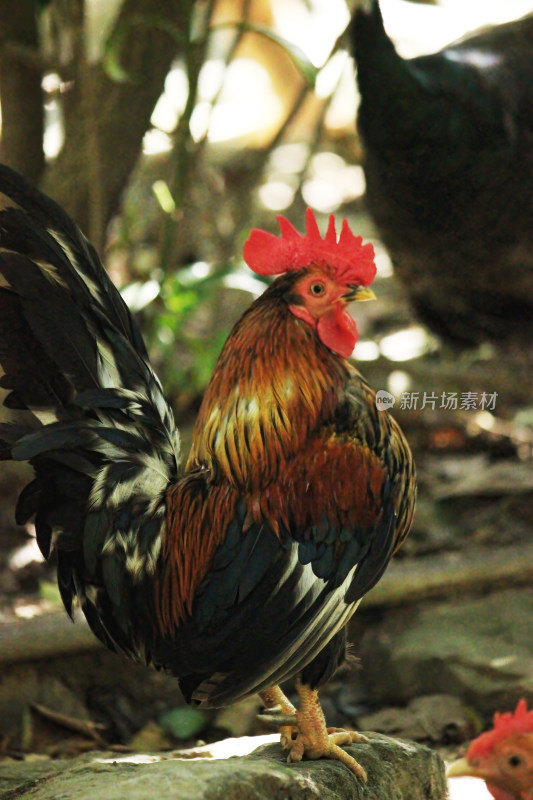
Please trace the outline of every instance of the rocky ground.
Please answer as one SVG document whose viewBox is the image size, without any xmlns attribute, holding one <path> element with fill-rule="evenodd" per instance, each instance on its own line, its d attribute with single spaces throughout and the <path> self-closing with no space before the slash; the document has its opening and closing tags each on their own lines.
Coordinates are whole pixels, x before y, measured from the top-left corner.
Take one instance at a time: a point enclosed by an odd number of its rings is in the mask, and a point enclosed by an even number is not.
<svg viewBox="0 0 533 800">
<path fill-rule="evenodd" d="M 12 765 L 0 765 L 0 796 L 24 798 L 35 800 L 56 800 L 60 797 L 88 800 L 101 796 L 109 800 L 120 800 L 125 796 L 134 800 L 174 796 L 182 800 L 270 800 L 275 797 L 296 800 L 377 800 L 441 800 L 446 793 L 443 764 L 437 755 L 428 748 L 373 734 L 369 744 L 352 746 L 348 749 L 365 767 L 369 776 L 366 784 L 359 780 L 341 764 L 325 760 L 287 765 L 278 745 L 274 744 L 261 745 L 261 736 L 253 739 L 228 740 L 214 747 L 150 756 L 122 756 L 106 753 L 79 758 L 74 761 L 29 762 L 18 769 Z M 228 758 L 228 751 L 243 749 L 243 744 L 254 752 Z"/>
</svg>

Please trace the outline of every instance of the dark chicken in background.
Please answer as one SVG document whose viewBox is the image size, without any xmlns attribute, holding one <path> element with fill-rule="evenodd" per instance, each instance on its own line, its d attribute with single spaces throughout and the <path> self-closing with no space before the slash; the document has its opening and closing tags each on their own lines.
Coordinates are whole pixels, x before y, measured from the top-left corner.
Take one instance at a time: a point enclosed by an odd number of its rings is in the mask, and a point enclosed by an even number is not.
<svg viewBox="0 0 533 800">
<path fill-rule="evenodd" d="M 247 264 L 260 275 L 280 275 L 235 325 L 223 349 L 202 404 L 188 461 L 179 469 L 179 440 L 173 417 L 133 319 L 88 242 L 60 207 L 7 167 L 0 167 L 0 191 L 17 204 L 0 211 L 0 361 L 5 373 L 0 382 L 9 391 L 5 404 L 16 420 L 0 427 L 0 457 L 31 462 L 36 476 L 20 495 L 15 515 L 21 524 L 34 516 L 38 543 L 45 557 L 56 549 L 59 589 L 68 613 L 76 596 L 94 633 L 108 648 L 176 675 L 186 700 L 208 707 L 226 705 L 258 691 L 280 732 L 291 761 L 324 756 L 339 758 L 361 778 L 365 770 L 338 745 L 362 739 L 359 734 L 326 728 L 317 693 L 345 658 L 345 627 L 363 595 L 379 580 L 392 554 L 409 532 L 415 499 L 414 468 L 408 445 L 392 417 L 376 408 L 374 393 L 349 361 L 358 333 L 346 305 L 373 296 L 368 287 L 375 275 L 372 245 L 363 245 L 344 223 L 338 242 L 332 217 L 324 240 L 309 210 L 305 237 L 280 217 L 281 237 L 254 229 L 243 249 Z M 277 685 L 296 675 L 300 706 L 296 711 Z"/>
<path fill-rule="evenodd" d="M 367 206 L 377 224 L 416 314 L 429 328 L 454 345 L 469 346 L 486 341 L 507 345 L 530 345 L 533 320 L 533 15 L 470 35 L 434 54 L 410 59 L 400 58 L 386 33 L 377 0 L 357 0 L 350 33 L 361 100 L 357 124 L 363 145 Z"/>
</svg>

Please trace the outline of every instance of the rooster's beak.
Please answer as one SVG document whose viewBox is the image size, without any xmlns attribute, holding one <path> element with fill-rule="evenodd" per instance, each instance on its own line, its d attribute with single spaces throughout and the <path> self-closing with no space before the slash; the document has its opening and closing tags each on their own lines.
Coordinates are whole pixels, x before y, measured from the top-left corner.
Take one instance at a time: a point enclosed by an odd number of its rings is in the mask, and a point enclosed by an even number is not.
<svg viewBox="0 0 533 800">
<path fill-rule="evenodd" d="M 347 302 L 360 301 L 364 301 L 375 300 L 376 296 L 372 289 L 368 287 L 364 286 L 354 286 L 349 286 L 350 291 L 342 295 L 342 299 L 346 300 Z"/>
<path fill-rule="evenodd" d="M 486 778 L 482 771 L 478 770 L 468 762 L 466 758 L 460 758 L 447 767 L 447 777 L 469 777 Z"/>
</svg>

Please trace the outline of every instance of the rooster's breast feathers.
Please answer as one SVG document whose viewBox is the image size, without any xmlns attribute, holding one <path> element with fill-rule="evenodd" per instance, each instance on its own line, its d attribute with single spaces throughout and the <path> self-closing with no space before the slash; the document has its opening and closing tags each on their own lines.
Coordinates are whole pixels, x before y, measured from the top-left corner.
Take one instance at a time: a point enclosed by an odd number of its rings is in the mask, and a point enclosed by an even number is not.
<svg viewBox="0 0 533 800">
<path fill-rule="evenodd" d="M 345 624 L 363 595 L 379 580 L 392 554 L 410 525 L 414 497 L 410 455 L 403 438 L 388 415 L 377 410 L 372 392 L 355 369 L 328 354 L 330 384 L 327 391 L 327 414 L 276 469 L 266 460 L 270 480 L 259 489 L 251 476 L 246 489 L 233 485 L 234 475 L 243 471 L 229 466 L 227 476 L 212 451 L 203 451 L 206 462 L 198 462 L 200 450 L 195 453 L 196 469 L 172 490 L 163 582 L 159 598 L 166 638 L 175 641 L 171 628 L 178 627 L 182 643 L 186 638 L 192 672 L 181 681 L 184 691 L 203 704 L 224 704 L 288 678 L 302 669 Z M 178 617 L 174 589 L 192 561 L 200 569 L 191 574 L 188 601 L 181 606 L 183 617 Z M 179 519 L 190 518 L 191 503 L 203 509 L 197 533 L 180 525 Z M 306 325 L 287 316 L 303 345 L 310 340 L 323 356 L 324 347 L 310 339 Z M 177 659 L 171 648 L 162 657 L 167 668 L 185 663 L 182 651 Z M 214 677 L 209 668 L 218 660 L 220 668 Z M 273 346 L 268 330 L 262 330 L 262 338 Z M 246 371 L 246 364 L 241 361 L 239 375 Z M 206 530 L 216 532 L 207 542 Z M 281 377 L 271 375 L 271 386 Z M 225 389 L 231 395 L 231 380 Z M 282 413 L 290 419 L 288 407 Z M 310 352 L 308 362 L 317 354 Z"/>
</svg>

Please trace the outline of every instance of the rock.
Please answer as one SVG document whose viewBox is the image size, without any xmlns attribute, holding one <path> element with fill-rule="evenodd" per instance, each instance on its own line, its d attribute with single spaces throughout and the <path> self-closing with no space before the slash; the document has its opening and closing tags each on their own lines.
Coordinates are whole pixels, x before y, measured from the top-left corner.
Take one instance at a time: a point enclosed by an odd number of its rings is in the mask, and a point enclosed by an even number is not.
<svg viewBox="0 0 533 800">
<path fill-rule="evenodd" d="M 511 707 L 522 695 L 533 692 L 533 644 L 530 633 L 533 616 L 533 594 L 529 586 L 498 591 L 479 597 L 463 597 L 440 601 L 426 601 L 422 607 L 391 610 L 375 625 L 368 620 L 357 646 L 362 665 L 362 678 L 369 696 L 375 705 L 406 703 L 418 695 L 441 693 L 454 694 L 481 711 L 490 713 L 497 708 Z"/>
<path fill-rule="evenodd" d="M 369 773 L 368 783 L 364 785 L 341 763 L 329 760 L 309 761 L 288 765 L 278 744 L 263 746 L 248 755 L 217 760 L 181 758 L 179 753 L 155 756 L 135 755 L 117 758 L 114 754 L 91 754 L 70 762 L 0 763 L 0 796 L 27 800 L 54 800 L 58 798 L 84 800 L 104 797 L 108 800 L 160 800 L 171 796 L 186 800 L 269 800 L 275 797 L 297 800 L 424 800 L 444 800 L 447 796 L 444 765 L 439 756 L 427 748 L 410 742 L 391 739 L 370 733 L 371 743 L 354 745 L 348 748 Z M 261 742 L 265 737 L 252 737 Z"/>
<path fill-rule="evenodd" d="M 54 776 L 62 773 L 66 765 L 73 762 L 53 760 L 46 757 L 42 757 L 35 760 L 31 759 L 24 761 L 0 761 L 0 798 L 19 797 L 19 790 L 22 795 L 40 780 L 53 781 Z"/>
<path fill-rule="evenodd" d="M 137 751 L 152 752 L 167 749 L 171 749 L 175 743 L 171 736 L 168 735 L 163 728 L 153 721 L 150 721 L 140 730 L 133 737 L 128 746 L 133 751 Z"/>
<path fill-rule="evenodd" d="M 479 732 L 475 724 L 473 716 L 459 699 L 446 693 L 419 697 L 413 700 L 406 708 L 390 707 L 371 714 L 359 717 L 359 723 L 362 728 L 375 730 L 389 735 L 422 741 L 460 743 L 472 738 Z"/>
</svg>

